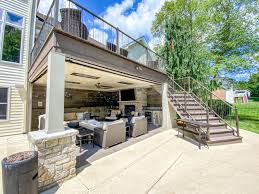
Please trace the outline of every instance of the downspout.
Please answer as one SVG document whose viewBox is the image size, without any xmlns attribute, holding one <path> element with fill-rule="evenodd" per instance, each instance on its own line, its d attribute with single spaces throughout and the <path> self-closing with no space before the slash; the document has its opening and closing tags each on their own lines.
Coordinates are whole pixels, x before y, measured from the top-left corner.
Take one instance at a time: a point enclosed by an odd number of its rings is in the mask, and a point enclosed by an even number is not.
<svg viewBox="0 0 259 194">
<path fill-rule="evenodd" d="M 25 109 L 24 114 L 25 112 L 24 119 L 24 126 L 23 133 L 29 133 L 27 132 L 31 131 L 31 125 L 32 105 L 32 85 L 28 80 L 29 77 L 28 76 L 29 71 L 28 71 L 31 64 L 31 51 L 34 43 L 35 35 L 36 18 L 37 8 L 39 4 L 40 0 L 32 0 L 30 1 L 30 5 L 29 28 L 29 33 L 28 40 L 29 38 L 27 56 L 28 56 L 27 61 L 26 71 L 25 75 L 26 87 L 26 96 Z"/>
</svg>

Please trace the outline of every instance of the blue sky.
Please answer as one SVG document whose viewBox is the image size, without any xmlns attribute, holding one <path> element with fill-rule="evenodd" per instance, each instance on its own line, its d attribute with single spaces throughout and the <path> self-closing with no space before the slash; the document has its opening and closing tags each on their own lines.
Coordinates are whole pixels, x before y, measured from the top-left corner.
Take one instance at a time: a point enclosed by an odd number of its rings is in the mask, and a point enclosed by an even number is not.
<svg viewBox="0 0 259 194">
<path fill-rule="evenodd" d="M 152 23 L 155 18 L 155 15 L 159 10 L 162 6 L 166 0 L 75 0 L 75 1 L 104 19 L 120 29 L 131 36 L 136 39 L 140 37 L 144 36 L 148 42 L 151 48 L 159 40 L 153 38 L 151 33 L 151 29 Z M 52 0 L 41 0 L 39 9 L 41 13 L 46 13 Z M 100 27 L 93 26 L 96 29 L 92 29 L 89 25 L 90 33 L 93 31 L 102 35 L 103 39 L 111 36 L 106 34 L 105 30 L 100 31 Z M 67 0 L 60 0 L 63 7 L 67 7 L 68 4 Z"/>
<path fill-rule="evenodd" d="M 101 14 L 102 16 L 108 7 L 113 5 L 117 3 L 119 4 L 122 3 L 123 0 L 77 0 L 75 1 L 79 3 L 88 9 L 92 11 L 96 14 L 101 16 Z M 142 0 L 136 0 L 134 4 L 135 4 L 133 8 L 132 6 L 132 9 L 136 8 L 136 4 Z"/>
</svg>

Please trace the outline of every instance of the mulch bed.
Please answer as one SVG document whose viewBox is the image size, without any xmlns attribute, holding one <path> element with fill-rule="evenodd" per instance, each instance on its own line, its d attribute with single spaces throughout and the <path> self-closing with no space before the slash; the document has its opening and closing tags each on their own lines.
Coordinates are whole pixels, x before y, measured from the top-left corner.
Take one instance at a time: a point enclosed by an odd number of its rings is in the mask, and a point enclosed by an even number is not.
<svg viewBox="0 0 259 194">
<path fill-rule="evenodd" d="M 14 163 L 16 162 L 25 160 L 29 158 L 33 155 L 33 152 L 31 151 L 23 151 L 25 152 L 21 152 L 8 156 L 6 160 L 7 163 Z"/>
</svg>

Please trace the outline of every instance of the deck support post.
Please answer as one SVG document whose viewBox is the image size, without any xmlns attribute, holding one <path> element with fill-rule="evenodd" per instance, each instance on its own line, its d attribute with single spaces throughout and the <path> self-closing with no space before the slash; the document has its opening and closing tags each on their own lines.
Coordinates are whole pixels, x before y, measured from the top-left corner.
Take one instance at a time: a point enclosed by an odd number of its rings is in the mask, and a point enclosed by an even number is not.
<svg viewBox="0 0 259 194">
<path fill-rule="evenodd" d="M 207 125 L 208 125 L 207 130 L 207 137 L 209 141 L 210 139 L 210 133 L 209 120 L 209 108 L 206 109 L 206 113 Z"/>
<path fill-rule="evenodd" d="M 46 102 L 46 113 L 45 128 L 47 132 L 48 133 L 52 133 L 62 131 L 64 131 L 63 120 L 64 122 L 64 105 L 65 71 L 65 56 L 61 54 L 51 51 L 49 55 L 48 56 L 48 62 L 47 81 Z"/>
<path fill-rule="evenodd" d="M 119 28 L 116 28 L 116 51 L 119 55 L 120 53 L 120 46 L 119 43 L 120 45 L 119 38 Z"/>
<path fill-rule="evenodd" d="M 168 83 L 163 83 L 162 86 L 162 93 L 161 91 L 162 99 L 162 127 L 167 129 L 171 129 L 172 127 L 176 127 L 176 122 L 174 122 L 176 119 L 176 113 L 170 105 L 169 103 L 168 92 Z"/>
<path fill-rule="evenodd" d="M 239 131 L 239 120 L 237 107 L 235 107 L 235 112 L 236 120 L 236 124 L 237 136 L 239 137 L 240 136 Z"/>
</svg>

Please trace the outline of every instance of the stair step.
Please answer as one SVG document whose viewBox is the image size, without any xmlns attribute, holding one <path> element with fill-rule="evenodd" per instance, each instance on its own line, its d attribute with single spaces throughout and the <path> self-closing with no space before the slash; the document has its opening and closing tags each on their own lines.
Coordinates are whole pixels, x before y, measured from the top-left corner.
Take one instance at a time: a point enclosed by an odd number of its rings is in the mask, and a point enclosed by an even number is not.
<svg viewBox="0 0 259 194">
<path fill-rule="evenodd" d="M 212 134 L 225 133 L 233 133 L 233 130 L 231 130 L 227 128 L 220 128 L 218 129 L 210 129 L 210 133 Z"/>
<path fill-rule="evenodd" d="M 173 95 L 182 95 L 186 94 L 186 92 L 174 92 Z"/>
<path fill-rule="evenodd" d="M 179 96 L 171 96 L 172 99 L 176 98 L 178 100 L 185 100 L 185 97 Z M 194 98 L 190 96 L 186 96 L 186 99 L 189 100 L 194 100 Z"/>
<path fill-rule="evenodd" d="M 216 117 L 211 117 L 210 116 L 209 121 L 210 124 L 217 123 L 221 120 L 220 119 Z M 200 122 L 204 121 L 202 122 L 207 122 L 207 118 L 195 118 L 196 121 L 202 121 Z"/>
<path fill-rule="evenodd" d="M 233 131 L 229 131 L 227 132 L 215 133 L 211 133 L 210 136 L 210 138 L 219 137 L 233 136 L 234 134 L 234 132 Z"/>
<path fill-rule="evenodd" d="M 208 121 L 207 120 L 207 115 L 191 115 L 194 119 L 198 121 L 199 120 L 203 121 L 204 120 Z M 221 119 L 215 116 L 210 114 L 209 117 L 209 121 L 212 120 L 219 120 Z"/>
<path fill-rule="evenodd" d="M 210 126 L 210 130 L 216 130 L 227 129 L 227 125 L 224 123 L 219 124 L 217 123 L 210 123 L 214 126 Z M 207 129 L 205 127 L 202 129 Z M 215 125 L 213 124 L 217 124 L 218 125 Z"/>
<path fill-rule="evenodd" d="M 188 102 L 198 103 L 193 99 L 185 99 L 187 100 L 183 99 L 178 99 L 172 98 L 173 101 L 180 102 L 184 104 L 185 102 L 189 103 Z"/>
<path fill-rule="evenodd" d="M 214 126 L 212 127 L 219 127 L 226 126 L 226 124 L 221 122 L 213 122 L 215 123 L 209 123 Z"/>
<path fill-rule="evenodd" d="M 242 141 L 242 137 L 238 137 L 233 135 L 229 136 L 223 136 L 215 137 L 211 137 L 209 141 L 207 141 L 207 144 L 211 146 L 212 145 L 219 145 L 233 143 L 241 143 Z"/>
<path fill-rule="evenodd" d="M 186 104 L 188 106 L 200 106 L 201 108 L 200 104 L 196 103 L 188 102 Z M 179 105 L 179 104 L 183 106 L 185 106 L 185 104 L 186 103 L 181 103 L 180 101 L 180 103 L 172 100 L 171 102 L 173 102 L 175 104 Z"/>
<path fill-rule="evenodd" d="M 191 107 L 193 106 L 187 106 L 186 109 L 188 111 L 194 111 L 198 110 L 196 111 L 203 110 L 204 110 L 204 108 L 200 106 L 200 107 L 195 106 Z M 183 110 L 185 108 L 180 108 L 182 107 L 176 109 L 180 110 Z"/>
<path fill-rule="evenodd" d="M 196 111 L 198 112 L 193 112 L 187 111 L 187 113 L 183 112 L 182 115 L 188 115 L 188 114 L 196 116 L 194 115 L 207 115 L 207 113 L 205 112 L 200 112 Z M 210 112 L 209 115 L 216 115 L 214 113 Z"/>
</svg>

